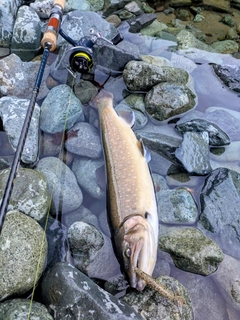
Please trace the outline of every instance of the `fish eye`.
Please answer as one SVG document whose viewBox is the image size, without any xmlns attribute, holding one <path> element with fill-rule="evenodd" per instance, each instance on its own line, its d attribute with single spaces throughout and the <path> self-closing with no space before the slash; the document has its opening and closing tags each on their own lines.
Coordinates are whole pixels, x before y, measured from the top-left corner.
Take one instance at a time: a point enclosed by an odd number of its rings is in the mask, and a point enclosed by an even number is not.
<svg viewBox="0 0 240 320">
<path fill-rule="evenodd" d="M 125 257 L 129 258 L 131 255 L 131 249 L 129 248 L 127 248 L 124 252 Z"/>
</svg>

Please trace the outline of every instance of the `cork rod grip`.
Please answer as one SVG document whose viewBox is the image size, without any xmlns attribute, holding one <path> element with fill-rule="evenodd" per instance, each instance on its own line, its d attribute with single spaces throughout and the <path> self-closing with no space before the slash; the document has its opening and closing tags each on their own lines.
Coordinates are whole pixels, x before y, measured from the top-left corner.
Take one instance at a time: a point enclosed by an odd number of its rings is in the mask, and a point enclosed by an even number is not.
<svg viewBox="0 0 240 320">
<path fill-rule="evenodd" d="M 61 6 L 62 8 L 63 10 L 65 6 L 65 2 L 67 1 L 63 0 L 55 0 L 54 2 L 54 6 L 57 5 Z"/>
<path fill-rule="evenodd" d="M 56 49 L 56 45 L 58 33 L 59 30 L 64 7 L 66 1 L 64 0 L 55 0 L 54 3 L 53 10 L 50 16 L 50 18 L 48 24 L 47 29 L 43 36 L 41 43 L 42 47 L 44 47 L 46 43 L 50 43 L 51 45 L 50 51 L 52 52 L 53 51 Z M 56 5 L 59 6 L 57 10 L 57 13 L 54 9 L 54 8 Z"/>
</svg>

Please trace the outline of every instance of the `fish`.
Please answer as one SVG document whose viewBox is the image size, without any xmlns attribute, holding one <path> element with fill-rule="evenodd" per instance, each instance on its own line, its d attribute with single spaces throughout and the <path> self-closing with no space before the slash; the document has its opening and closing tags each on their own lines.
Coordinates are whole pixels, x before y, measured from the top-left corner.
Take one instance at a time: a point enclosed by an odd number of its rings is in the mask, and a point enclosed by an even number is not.
<svg viewBox="0 0 240 320">
<path fill-rule="evenodd" d="M 99 120 L 106 167 L 108 201 L 109 205 L 109 215 L 112 232 L 112 238 L 118 260 L 124 272 L 127 276 L 130 286 L 142 292 L 146 285 L 146 281 L 137 274 L 134 268 L 136 267 L 151 276 L 155 266 L 157 257 L 158 237 L 158 214 L 153 182 L 146 157 L 146 151 L 142 142 L 137 139 L 131 127 L 133 124 L 131 119 L 127 121 L 118 115 L 113 107 L 113 97 L 112 93 L 103 90 L 91 101 L 90 105 L 98 110 Z"/>
</svg>

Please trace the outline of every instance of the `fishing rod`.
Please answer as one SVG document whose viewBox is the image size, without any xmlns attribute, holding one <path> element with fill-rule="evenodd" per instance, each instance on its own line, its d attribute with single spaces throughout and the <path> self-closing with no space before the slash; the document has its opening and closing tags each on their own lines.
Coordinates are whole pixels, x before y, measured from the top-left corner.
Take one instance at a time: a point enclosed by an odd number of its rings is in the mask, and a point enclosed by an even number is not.
<svg viewBox="0 0 240 320">
<path fill-rule="evenodd" d="M 0 235 L 1 233 L 7 211 L 8 206 L 10 199 L 14 183 L 14 179 L 16 178 L 17 171 L 21 158 L 24 146 L 27 136 L 35 105 L 36 101 L 39 91 L 44 71 L 50 51 L 54 51 L 56 47 L 56 43 L 62 19 L 65 4 L 65 0 L 54 0 L 53 8 L 52 8 L 48 24 L 46 31 L 43 36 L 41 43 L 44 50 L 42 60 L 40 65 L 31 97 L 28 108 L 23 125 L 18 144 L 16 151 L 14 155 L 13 161 L 8 178 L 5 190 L 3 196 L 0 209 Z"/>
</svg>

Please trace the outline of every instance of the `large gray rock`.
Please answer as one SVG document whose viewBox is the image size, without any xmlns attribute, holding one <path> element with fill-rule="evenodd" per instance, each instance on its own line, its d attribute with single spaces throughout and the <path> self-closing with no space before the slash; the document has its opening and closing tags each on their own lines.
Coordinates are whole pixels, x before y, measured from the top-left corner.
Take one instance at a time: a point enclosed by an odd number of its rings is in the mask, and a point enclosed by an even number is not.
<svg viewBox="0 0 240 320">
<path fill-rule="evenodd" d="M 208 275 L 216 271 L 220 263 L 224 258 L 223 253 L 221 249 L 214 241 L 207 237 L 199 230 L 195 228 L 183 227 L 172 227 L 170 228 L 165 228 L 160 229 L 159 247 L 164 251 L 166 251 L 170 253 L 173 259 L 174 263 L 177 267 L 186 271 L 204 275 Z"/>
<path fill-rule="evenodd" d="M 0 97 L 8 95 L 9 96 L 14 96 L 20 98 L 26 99 L 30 99 L 32 95 L 33 90 L 36 80 L 40 65 L 40 61 L 32 62 L 22 62 L 20 58 L 15 54 L 11 54 L 5 58 L 0 61 Z M 38 96 L 38 99 L 42 99 L 46 96 L 49 91 L 46 85 L 46 81 L 49 74 L 49 66 L 46 66 L 43 76 L 41 85 Z"/>
<path fill-rule="evenodd" d="M 180 319 L 189 320 L 194 320 L 190 297 L 186 289 L 175 279 L 171 277 L 166 276 L 162 276 L 158 278 L 157 277 L 156 282 L 158 282 L 165 288 L 171 291 L 175 295 L 182 297 L 186 301 L 182 305 L 180 301 L 179 307 L 171 300 L 165 297 L 153 289 L 148 287 L 144 291 L 140 292 L 130 292 L 121 300 L 127 303 L 141 314 L 144 318 L 148 320 L 152 319 L 171 320 L 176 320 Z"/>
<path fill-rule="evenodd" d="M 100 137 L 99 132 L 95 127 L 86 122 L 77 122 L 66 134 L 65 147 L 68 151 L 77 155 L 84 156 L 90 158 L 94 158 L 94 159 L 102 157 L 102 149 Z"/>
<path fill-rule="evenodd" d="M 239 243 L 240 221 L 239 213 L 240 199 L 240 174 L 234 171 L 224 168 L 218 168 L 212 172 L 210 176 L 208 176 L 202 189 L 200 197 L 201 207 L 201 212 L 198 223 L 198 227 L 208 236 L 214 239 L 226 253 L 240 259 Z"/>
<path fill-rule="evenodd" d="M 59 212 L 63 213 L 68 212 L 74 210 L 80 206 L 82 202 L 83 198 L 81 190 L 78 184 L 75 176 L 68 166 L 59 159 L 54 157 L 47 157 L 42 159 L 37 163 L 36 170 L 41 172 L 48 182 L 49 192 L 53 200 L 52 204 L 52 208 L 53 213 Z"/>
<path fill-rule="evenodd" d="M 51 133 L 57 133 L 62 132 L 70 129 L 76 122 L 84 120 L 84 116 L 81 103 L 79 99 L 75 95 L 72 90 L 68 85 L 62 84 L 51 89 L 47 96 L 44 100 L 41 107 L 40 123 L 40 127 L 44 132 Z"/>
<path fill-rule="evenodd" d="M 0 280 L 0 301 L 12 296 L 19 296 L 25 293 L 31 289 L 39 278 L 44 270 L 47 254 L 47 243 L 44 231 L 35 220 L 17 211 L 9 211 L 6 216 L 0 238 L 0 271 L 1 275 Z"/>
<path fill-rule="evenodd" d="M 30 100 L 26 99 L 21 99 L 14 97 L 4 97 L 0 99 L 0 116 L 2 120 L 4 129 L 7 134 L 8 139 L 14 150 L 18 149 L 17 148 L 22 129 L 28 109 Z M 22 154 L 21 159 L 24 163 L 31 164 L 35 163 L 37 159 L 39 150 L 38 151 L 39 135 L 39 129 L 40 107 L 36 103 L 34 109 L 32 116 Z"/>
<path fill-rule="evenodd" d="M 11 195 L 10 201 L 8 207 L 9 210 L 18 210 L 33 218 L 37 221 L 43 221 L 44 217 L 46 216 L 49 204 L 48 201 L 49 199 L 47 182 L 42 174 L 34 170 L 22 168 L 18 170 L 14 183 L 13 189 Z M 0 198 L 2 201 L 3 193 L 7 185 L 7 180 L 9 175 L 10 169 L 0 171 Z"/>
<path fill-rule="evenodd" d="M 180 146 L 176 150 L 175 154 L 177 159 L 181 162 L 183 166 L 188 172 L 192 174 L 205 175 L 212 171 L 210 163 L 209 154 L 209 137 L 207 132 L 203 131 L 204 132 L 188 132 L 184 133 L 182 142 Z"/>
<path fill-rule="evenodd" d="M 82 319 L 86 319 L 93 320 L 97 319 L 106 320 L 111 319 L 116 320 L 143 319 L 133 309 L 123 302 L 108 293 L 99 287 L 91 280 L 77 269 L 71 265 L 64 263 L 58 263 L 46 273 L 41 284 L 41 293 L 43 301 L 50 311 L 50 313 L 54 315 L 55 320 L 60 320 L 71 317 L 71 320 L 78 320 L 80 314 Z"/>
<path fill-rule="evenodd" d="M 3 0 L 1 1 L 0 14 L 1 19 L 0 34 L 0 45 L 9 46 L 10 46 L 15 19 L 17 12 L 18 8 L 22 5 L 24 1 L 22 0 L 17 0 L 13 2 L 12 0 Z"/>
<path fill-rule="evenodd" d="M 35 57 L 40 48 L 41 44 L 41 29 L 40 20 L 36 12 L 30 7 L 25 5 L 19 8 L 16 19 L 13 31 L 13 35 L 11 45 L 11 52 L 16 54 L 24 61 L 29 61 Z"/>
<path fill-rule="evenodd" d="M 30 299 L 11 299 L 13 300 L 8 300 L 0 304 L 0 319 L 3 320 L 11 320 L 15 318 L 15 319 L 22 320 L 27 319 L 30 315 L 31 319 L 42 320 L 53 320 L 53 318 L 48 312 L 46 307 L 38 302 L 29 300 Z"/>
<path fill-rule="evenodd" d="M 184 85 L 180 85 L 176 83 L 160 83 L 152 87 L 152 89 L 146 94 L 145 98 L 146 110 L 153 118 L 157 120 L 162 121 L 166 120 L 172 117 L 186 112 L 192 109 L 195 105 L 195 94 L 190 90 L 188 86 Z M 175 70 L 181 70 L 180 68 Z"/>
<path fill-rule="evenodd" d="M 124 81 L 127 87 L 131 91 L 147 91 L 157 84 L 163 82 L 170 82 L 175 83 L 180 85 L 183 84 L 187 84 L 189 75 L 185 70 L 166 66 L 160 67 L 156 65 L 143 61 L 131 61 L 125 66 L 123 73 Z"/>
<path fill-rule="evenodd" d="M 221 263 L 219 268 L 217 272 L 213 275 L 213 278 L 227 302 L 228 303 L 233 306 L 234 309 L 240 310 L 240 276 L 239 272 L 240 268 L 240 261 L 230 256 L 226 255 L 225 256 L 223 262 Z"/>
</svg>

